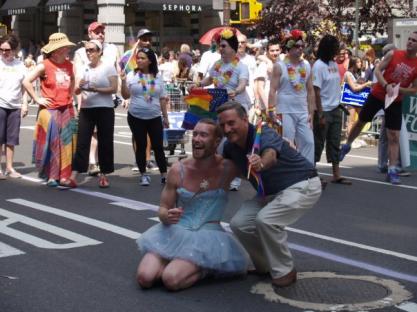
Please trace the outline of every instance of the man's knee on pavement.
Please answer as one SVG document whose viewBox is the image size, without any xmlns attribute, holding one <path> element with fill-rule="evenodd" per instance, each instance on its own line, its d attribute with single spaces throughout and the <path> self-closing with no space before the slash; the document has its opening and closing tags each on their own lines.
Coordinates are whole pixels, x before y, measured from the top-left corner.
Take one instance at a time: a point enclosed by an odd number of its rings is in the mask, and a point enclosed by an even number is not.
<svg viewBox="0 0 417 312">
<path fill-rule="evenodd" d="M 148 288 L 152 287 L 156 279 L 155 275 L 150 273 L 146 270 L 141 270 L 139 269 L 136 276 L 137 281 L 139 285 L 143 288 Z"/>
<path fill-rule="evenodd" d="M 162 281 L 165 287 L 171 291 L 175 291 L 181 289 L 183 284 L 183 280 L 182 279 L 176 270 L 165 270 L 162 274 Z"/>
</svg>

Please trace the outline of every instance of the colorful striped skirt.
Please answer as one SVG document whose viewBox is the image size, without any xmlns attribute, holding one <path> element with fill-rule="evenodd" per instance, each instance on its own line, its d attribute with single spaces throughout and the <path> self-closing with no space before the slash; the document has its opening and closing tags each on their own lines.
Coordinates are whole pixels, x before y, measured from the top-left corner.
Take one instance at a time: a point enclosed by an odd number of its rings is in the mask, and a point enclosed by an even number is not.
<svg viewBox="0 0 417 312">
<path fill-rule="evenodd" d="M 74 117 L 74 111 L 72 106 L 56 109 L 48 109 L 44 108 L 40 109 L 35 128 L 33 147 L 33 155 L 32 160 L 38 169 L 41 176 L 59 181 L 70 177 L 72 169 L 72 161 L 75 153 L 76 147 L 77 121 Z"/>
</svg>

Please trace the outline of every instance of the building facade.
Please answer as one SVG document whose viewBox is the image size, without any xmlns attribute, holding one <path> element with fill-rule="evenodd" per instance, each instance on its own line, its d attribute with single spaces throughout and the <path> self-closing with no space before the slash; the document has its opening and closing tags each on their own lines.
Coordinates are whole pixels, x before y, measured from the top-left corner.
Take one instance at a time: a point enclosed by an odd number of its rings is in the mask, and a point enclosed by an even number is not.
<svg viewBox="0 0 417 312">
<path fill-rule="evenodd" d="M 213 9 L 213 0 L 62 0 L 0 0 L 0 21 L 7 26 L 9 30 L 17 34 L 21 40 L 23 49 L 30 51 L 36 45 L 41 46 L 47 41 L 50 34 L 56 32 L 65 32 L 73 42 L 79 42 L 87 38 L 87 28 L 90 23 L 97 20 L 106 25 L 106 40 L 117 45 L 122 52 L 136 41 L 136 34 L 139 29 L 145 27 L 154 32 L 153 45 L 157 51 L 166 46 L 172 49 L 178 49 L 182 43 L 187 43 L 194 47 L 198 47 L 198 40 L 205 31 L 222 23 L 222 11 Z"/>
</svg>

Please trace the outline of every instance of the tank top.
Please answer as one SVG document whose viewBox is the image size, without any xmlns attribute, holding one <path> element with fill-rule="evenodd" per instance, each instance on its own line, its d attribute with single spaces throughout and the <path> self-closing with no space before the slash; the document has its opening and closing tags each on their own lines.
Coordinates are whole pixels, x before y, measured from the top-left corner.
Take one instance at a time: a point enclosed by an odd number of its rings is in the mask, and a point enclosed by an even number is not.
<svg viewBox="0 0 417 312">
<path fill-rule="evenodd" d="M 45 59 L 43 62 L 45 69 L 45 73 L 44 77 L 41 81 L 41 93 L 42 97 L 52 100 L 49 109 L 56 109 L 64 107 L 71 105 L 73 100 L 71 86 L 71 81 L 74 77 L 73 70 L 73 66 L 71 62 L 66 60 L 64 63 L 60 64 L 55 63 L 48 59 Z"/>
<path fill-rule="evenodd" d="M 278 105 L 277 112 L 282 113 L 301 113 L 308 112 L 307 97 L 307 89 L 306 82 L 303 89 L 299 91 L 295 90 L 289 78 L 287 66 L 284 61 L 278 61 L 281 71 L 280 87 L 277 93 L 277 99 Z M 302 60 L 304 66 L 306 71 L 306 75 L 305 82 L 309 79 L 311 73 L 311 69 L 310 65 L 306 60 Z M 300 79 L 299 69 L 300 65 L 295 66 L 296 80 Z"/>
<path fill-rule="evenodd" d="M 391 61 L 385 70 L 383 74 L 384 79 L 389 83 L 393 83 L 397 84 L 400 83 L 400 87 L 407 88 L 417 77 L 417 57 L 411 58 L 407 57 L 407 54 L 405 50 L 395 50 Z M 378 82 L 371 90 L 371 94 L 381 101 L 384 101 L 386 92 L 382 85 Z M 401 101 L 402 97 L 401 94 L 397 97 L 396 102 Z"/>
</svg>

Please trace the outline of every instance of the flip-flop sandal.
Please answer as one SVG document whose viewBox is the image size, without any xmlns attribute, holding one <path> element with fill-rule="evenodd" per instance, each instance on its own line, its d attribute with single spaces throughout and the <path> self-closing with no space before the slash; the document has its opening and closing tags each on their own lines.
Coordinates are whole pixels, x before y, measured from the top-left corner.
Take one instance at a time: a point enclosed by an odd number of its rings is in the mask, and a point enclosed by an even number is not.
<svg viewBox="0 0 417 312">
<path fill-rule="evenodd" d="M 77 184 L 75 180 L 71 178 L 67 178 L 69 179 L 66 179 L 60 182 L 60 186 L 68 188 L 77 188 Z"/>
<path fill-rule="evenodd" d="M 21 178 L 22 176 L 21 174 L 16 171 L 12 170 L 14 171 L 6 171 L 6 176 L 10 177 L 11 178 L 18 179 L 16 178 Z"/>
<path fill-rule="evenodd" d="M 352 185 L 352 182 L 349 180 L 345 178 L 341 177 L 335 180 L 332 180 L 331 183 L 337 184 L 348 185 Z"/>
<path fill-rule="evenodd" d="M 98 184 L 100 188 L 108 188 L 109 186 L 109 181 L 107 177 L 103 175 L 102 174 L 99 178 Z"/>
</svg>

